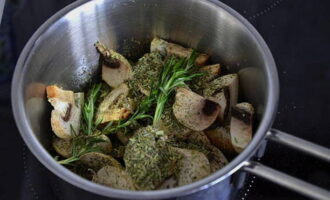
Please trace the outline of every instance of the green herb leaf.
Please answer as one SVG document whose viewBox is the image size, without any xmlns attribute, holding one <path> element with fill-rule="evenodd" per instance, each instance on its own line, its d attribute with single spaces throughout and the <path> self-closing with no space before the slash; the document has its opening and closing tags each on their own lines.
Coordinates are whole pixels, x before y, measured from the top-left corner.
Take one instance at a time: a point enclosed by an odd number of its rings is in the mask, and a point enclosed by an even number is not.
<svg viewBox="0 0 330 200">
<path fill-rule="evenodd" d="M 99 136 L 93 133 L 96 132 L 98 126 L 102 121 L 98 120 L 94 123 L 95 113 L 95 106 L 97 99 L 99 95 L 102 84 L 94 84 L 91 89 L 88 93 L 89 94 L 87 100 L 84 104 L 82 111 L 82 116 L 80 136 L 70 125 L 71 130 L 71 134 L 75 136 L 72 140 L 72 156 L 63 160 L 57 162 L 64 165 L 72 164 L 74 162 L 79 160 L 81 156 L 87 153 L 92 152 L 99 152 L 100 149 L 94 145 L 101 142 L 105 141 L 96 137 Z"/>
<path fill-rule="evenodd" d="M 185 58 L 177 59 L 173 57 L 166 63 L 162 69 L 160 77 L 159 76 L 159 81 L 156 88 L 157 92 L 155 92 L 156 96 L 156 108 L 153 120 L 153 124 L 160 120 L 165 107 L 166 103 L 176 88 L 181 86 L 185 86 L 185 82 L 192 80 L 192 79 L 203 75 L 202 73 L 194 73 L 195 61 L 198 55 L 194 50 L 189 58 Z"/>
</svg>

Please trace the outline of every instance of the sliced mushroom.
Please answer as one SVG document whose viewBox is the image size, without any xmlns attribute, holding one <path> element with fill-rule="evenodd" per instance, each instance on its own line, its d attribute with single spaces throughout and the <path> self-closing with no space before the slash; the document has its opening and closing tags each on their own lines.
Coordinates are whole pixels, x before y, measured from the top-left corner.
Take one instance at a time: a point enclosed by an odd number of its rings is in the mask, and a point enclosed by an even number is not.
<svg viewBox="0 0 330 200">
<path fill-rule="evenodd" d="M 235 150 L 231 140 L 231 135 L 228 129 L 227 129 L 223 127 L 216 127 L 215 129 L 207 130 L 204 131 L 207 136 L 213 145 L 214 145 L 222 151 L 227 154 L 232 155 L 236 154 L 236 150 Z"/>
<path fill-rule="evenodd" d="M 199 95 L 185 88 L 178 88 L 176 94 L 175 98 L 175 102 L 173 105 L 173 112 L 178 121 L 187 127 L 193 130 L 197 131 L 201 131 L 209 127 L 216 119 L 220 112 L 220 106 L 216 103 L 207 99 L 206 99 Z"/>
<path fill-rule="evenodd" d="M 52 144 L 53 147 L 58 154 L 65 158 L 67 158 L 71 156 L 72 154 L 72 140 L 70 139 L 66 139 L 54 138 Z M 106 153 L 110 153 L 112 150 L 112 144 L 110 140 L 107 136 L 103 135 L 101 135 L 97 137 L 105 141 L 104 142 L 100 142 L 95 144 L 94 146 L 97 147 L 99 147 L 101 152 Z"/>
<path fill-rule="evenodd" d="M 132 68 L 130 64 L 126 58 L 120 54 L 112 50 L 107 48 L 103 43 L 98 42 L 94 44 L 96 48 L 101 55 L 100 58 L 100 62 L 102 65 L 102 78 L 108 85 L 112 87 L 116 87 L 123 83 L 125 81 L 131 78 L 132 74 Z"/>
<path fill-rule="evenodd" d="M 130 176 L 122 169 L 116 167 L 110 166 L 106 166 L 102 168 L 93 176 L 93 177 L 92 181 L 106 186 L 118 189 L 129 190 L 135 190 L 135 187 L 133 182 Z"/>
<path fill-rule="evenodd" d="M 221 68 L 220 64 L 212 64 L 214 65 L 209 65 L 201 67 L 199 70 L 199 72 L 203 73 L 203 75 L 195 78 L 194 81 L 189 82 L 189 88 L 190 88 L 194 91 L 199 94 L 202 94 L 202 89 L 206 87 L 207 87 L 208 83 L 213 80 L 219 76 L 221 72 Z"/>
<path fill-rule="evenodd" d="M 229 163 L 227 159 L 221 151 L 216 147 L 212 145 L 208 145 L 208 149 L 210 152 L 208 156 L 208 157 L 210 164 L 211 173 L 212 173 L 222 168 Z"/>
<path fill-rule="evenodd" d="M 56 137 L 56 138 L 53 139 L 52 145 L 55 151 L 60 155 L 65 158 L 69 158 L 72 154 L 72 147 L 71 140 L 69 139 L 61 139 Z"/>
<path fill-rule="evenodd" d="M 126 84 L 122 84 L 116 88 L 108 94 L 100 104 L 98 108 L 96 116 L 98 118 L 96 119 L 101 121 L 101 123 L 105 123 L 111 121 L 116 121 L 120 120 L 125 119 L 131 114 L 133 113 L 134 109 L 134 103 L 131 99 L 127 97 L 129 90 Z"/>
<path fill-rule="evenodd" d="M 138 87 L 143 94 L 148 96 L 153 85 L 151 85 L 157 83 L 160 72 L 165 63 L 164 58 L 160 53 L 156 52 L 153 52 L 145 54 L 141 57 L 133 68 L 134 73 L 133 77 L 131 81 L 134 83 L 133 87 Z"/>
<path fill-rule="evenodd" d="M 200 70 L 200 71 L 206 73 L 204 74 L 206 75 L 202 76 L 205 81 L 207 82 L 211 81 L 216 78 L 216 77 L 220 75 L 221 71 L 221 67 L 220 64 L 212 64 L 214 65 L 209 65 L 201 67 Z"/>
<path fill-rule="evenodd" d="M 239 86 L 238 75 L 236 74 L 227 74 L 229 75 L 222 76 L 211 81 L 204 90 L 203 93 L 205 97 L 210 97 L 218 93 L 220 92 L 218 91 L 223 91 L 224 88 L 227 88 L 229 92 L 230 106 L 231 107 L 235 106 L 237 104 L 238 94 L 238 84 Z"/>
<path fill-rule="evenodd" d="M 113 149 L 111 140 L 105 135 L 101 135 L 96 138 L 98 138 L 103 140 L 103 142 L 99 142 L 94 145 L 96 147 L 100 148 L 101 152 L 107 154 L 112 152 L 112 148 Z"/>
<path fill-rule="evenodd" d="M 102 153 L 96 152 L 92 152 L 85 154 L 80 157 L 80 161 L 90 168 L 96 171 L 108 165 L 122 169 L 123 168 L 121 164 L 117 160 L 110 156 Z"/>
<path fill-rule="evenodd" d="M 166 143 L 164 141 L 165 137 L 164 132 L 149 126 L 137 130 L 126 146 L 124 157 L 126 168 L 127 171 L 135 182 L 136 186 L 139 190 L 149 190 L 157 188 L 165 179 L 171 176 L 175 172 L 178 160 L 179 160 L 180 156 L 167 147 Z"/>
<path fill-rule="evenodd" d="M 179 122 L 178 121 L 174 115 L 173 112 L 172 106 L 166 106 L 161 117 L 161 118 L 154 126 L 165 132 L 165 134 L 172 138 L 175 138 L 181 140 L 187 139 L 187 137 L 189 137 L 191 131 L 192 130 L 183 125 Z"/>
<path fill-rule="evenodd" d="M 219 104 L 221 108 L 220 113 L 218 117 L 220 123 L 225 124 L 226 124 L 228 118 L 228 114 L 230 109 L 230 105 L 229 92 L 228 88 L 224 88 L 218 91 L 208 98 L 209 99 Z"/>
<path fill-rule="evenodd" d="M 179 168 L 177 174 L 178 186 L 181 186 L 189 184 L 199 180 L 207 176 L 211 173 L 210 166 L 210 164 L 206 156 L 202 153 L 198 151 L 193 150 L 183 149 L 172 147 L 175 151 L 183 156 L 181 160 L 180 160 L 178 164 Z"/>
<path fill-rule="evenodd" d="M 64 139 L 68 139 L 74 137 L 74 133 L 79 134 L 80 123 L 81 113 L 81 106 L 83 103 L 84 98 L 83 97 L 83 93 L 78 93 L 76 94 L 71 91 L 62 89 L 55 85 L 51 85 L 46 88 L 48 100 L 54 108 L 51 113 L 51 124 L 53 132 L 60 138 Z M 72 131 L 71 129 L 72 126 Z"/>
<path fill-rule="evenodd" d="M 185 140 L 191 143 L 198 144 L 198 145 L 207 146 L 211 144 L 210 141 L 206 135 L 203 131 L 191 131 L 187 139 Z"/>
<path fill-rule="evenodd" d="M 170 43 L 164 40 L 158 38 L 154 38 L 151 43 L 150 50 L 152 52 L 160 52 L 163 56 L 172 55 L 180 57 L 189 57 L 193 51 L 193 50 L 189 48 L 185 48 L 179 45 L 172 43 Z M 205 54 L 199 54 L 199 55 L 196 59 L 196 65 L 201 66 L 205 65 L 209 58 L 209 55 Z"/>
<path fill-rule="evenodd" d="M 231 141 L 235 150 L 239 153 L 244 150 L 244 149 L 252 139 L 252 128 L 254 109 L 252 105 L 248 103 L 240 103 L 235 106 L 232 110 L 232 115 L 230 123 L 230 125 Z"/>
<path fill-rule="evenodd" d="M 205 133 L 201 131 L 192 131 L 187 140 L 189 143 L 198 145 L 205 150 L 201 153 L 203 153 L 206 155 L 209 161 L 210 162 L 211 172 L 214 172 L 222 168 L 227 164 L 228 164 L 228 160 L 227 159 L 219 149 L 212 145 L 209 139 Z M 199 149 L 194 149 L 197 150 Z"/>
</svg>

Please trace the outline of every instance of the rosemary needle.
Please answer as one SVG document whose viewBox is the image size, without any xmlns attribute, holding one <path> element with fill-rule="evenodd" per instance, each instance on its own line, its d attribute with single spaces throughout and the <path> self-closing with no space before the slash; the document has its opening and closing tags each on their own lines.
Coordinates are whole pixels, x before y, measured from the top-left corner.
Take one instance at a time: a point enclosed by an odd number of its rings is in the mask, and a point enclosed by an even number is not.
<svg viewBox="0 0 330 200">
<path fill-rule="evenodd" d="M 95 144 L 105 141 L 101 139 L 92 135 L 97 129 L 97 128 L 101 121 L 94 122 L 95 109 L 95 105 L 100 93 L 101 84 L 94 84 L 88 93 L 89 94 L 87 100 L 84 104 L 82 109 L 82 113 L 81 128 L 80 135 L 76 133 L 71 126 L 71 132 L 75 137 L 71 140 L 72 148 L 72 156 L 66 159 L 58 161 L 58 163 L 63 164 L 70 164 L 80 159 L 81 156 L 87 153 L 94 152 L 98 152 L 100 151 L 99 147 L 96 147 Z"/>
<path fill-rule="evenodd" d="M 109 134 L 114 132 L 120 129 L 127 127 L 138 119 L 149 118 L 153 119 L 153 124 L 160 120 L 166 103 L 171 95 L 177 87 L 184 86 L 186 81 L 189 81 L 196 77 L 203 75 L 202 73 L 194 73 L 195 61 L 198 55 L 194 50 L 188 58 L 183 58 L 179 59 L 172 57 L 166 62 L 162 69 L 158 78 L 158 82 L 152 88 L 149 96 L 144 99 L 140 104 L 138 108 L 131 117 L 125 120 L 119 121 L 115 127 L 111 121 L 103 130 L 103 134 Z M 149 112 L 153 105 L 157 105 L 153 117 L 145 113 Z"/>
<path fill-rule="evenodd" d="M 177 59 L 173 57 L 168 61 L 162 69 L 158 82 L 156 94 L 156 107 L 154 116 L 153 120 L 153 124 L 157 123 L 161 118 L 166 103 L 171 95 L 177 87 L 184 86 L 186 81 L 189 81 L 196 77 L 204 75 L 201 73 L 194 73 L 195 65 L 195 61 L 198 55 L 194 50 L 189 58 L 185 58 Z"/>
<path fill-rule="evenodd" d="M 61 164 L 69 164 L 78 160 L 83 155 L 90 152 L 97 152 L 101 150 L 94 145 L 97 143 L 105 141 L 97 137 L 101 135 L 113 133 L 130 125 L 139 119 L 149 118 L 153 119 L 153 124 L 157 123 L 161 118 L 166 103 L 177 87 L 186 86 L 185 82 L 191 80 L 196 77 L 204 75 L 201 73 L 195 73 L 195 61 L 198 55 L 194 50 L 188 58 L 183 58 L 179 59 L 172 57 L 165 63 L 158 78 L 158 82 L 152 88 L 149 96 L 144 99 L 130 118 L 119 121 L 115 124 L 111 121 L 100 131 L 96 135 L 95 133 L 101 121 L 101 120 L 94 122 L 95 109 L 95 105 L 100 92 L 101 84 L 93 85 L 91 89 L 86 103 L 84 104 L 82 112 L 81 133 L 80 135 L 76 135 L 72 140 L 72 156 L 64 160 L 58 161 Z M 149 115 L 151 108 L 156 105 L 154 116 Z"/>
</svg>

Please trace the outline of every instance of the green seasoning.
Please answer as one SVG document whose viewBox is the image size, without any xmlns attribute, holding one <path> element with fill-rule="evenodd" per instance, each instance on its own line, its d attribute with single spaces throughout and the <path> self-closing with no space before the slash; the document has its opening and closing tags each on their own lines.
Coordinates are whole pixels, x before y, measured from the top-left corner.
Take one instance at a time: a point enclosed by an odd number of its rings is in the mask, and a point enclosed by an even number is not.
<svg viewBox="0 0 330 200">
<path fill-rule="evenodd" d="M 169 150 L 165 140 L 166 137 L 163 132 L 150 126 L 143 128 L 136 131 L 136 132 L 127 145 L 124 157 L 127 172 L 129 173 L 136 185 L 138 189 L 145 190 L 155 189 L 158 186 L 168 177 L 173 174 L 176 168 L 176 164 L 180 157 L 179 155 Z"/>
<path fill-rule="evenodd" d="M 188 184 L 201 179 L 224 166 L 228 162 L 220 150 L 213 146 L 204 132 L 210 128 L 218 118 L 220 107 L 224 108 L 236 105 L 238 81 L 237 74 L 219 77 L 221 70 L 220 64 L 204 65 L 209 55 L 202 54 L 198 55 L 193 49 L 187 49 L 178 45 L 155 39 L 151 45 L 151 53 L 147 53 L 135 63 L 129 61 L 120 54 L 99 43 L 95 45 L 100 54 L 100 66 L 102 70 L 102 81 L 92 85 L 89 89 L 85 103 L 79 103 L 82 114 L 80 122 L 80 130 L 71 128 L 70 140 L 54 139 L 53 146 L 58 155 L 56 158 L 63 158 L 57 162 L 63 164 L 76 173 L 100 184 L 119 189 L 136 190 L 153 190 L 163 188 L 167 186 L 174 187 Z M 72 102 L 70 98 L 83 100 L 83 93 L 75 94 L 74 98 L 70 96 L 64 91 L 60 90 L 54 97 L 63 96 L 63 102 Z M 66 122 L 68 115 L 66 110 L 60 117 Z M 241 136 L 233 138 L 234 143 L 241 140 Z M 71 95 L 74 91 L 69 91 Z"/>
<path fill-rule="evenodd" d="M 180 138 L 184 139 L 191 130 L 180 123 L 178 122 L 173 113 L 172 107 L 172 103 L 169 104 L 171 105 L 167 105 L 164 109 L 164 111 L 160 121 L 156 124 L 160 129 L 164 130 L 166 134 L 172 137 L 180 139 L 178 138 Z"/>
<path fill-rule="evenodd" d="M 132 82 L 135 82 L 134 87 L 139 87 L 140 91 L 145 95 L 149 95 L 149 94 L 151 90 L 152 84 L 156 84 L 158 80 L 158 77 L 164 64 L 164 57 L 159 54 L 160 53 L 150 53 L 146 54 L 141 58 L 140 58 L 135 66 L 133 66 L 133 72 L 134 74 Z"/>
</svg>

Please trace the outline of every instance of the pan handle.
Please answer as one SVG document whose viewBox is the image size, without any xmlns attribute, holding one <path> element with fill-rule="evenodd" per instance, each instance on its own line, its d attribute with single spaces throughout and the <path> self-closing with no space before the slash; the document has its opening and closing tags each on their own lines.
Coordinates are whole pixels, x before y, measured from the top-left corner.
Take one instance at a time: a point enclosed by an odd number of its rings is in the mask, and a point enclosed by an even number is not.
<svg viewBox="0 0 330 200">
<path fill-rule="evenodd" d="M 299 179 L 276 170 L 254 161 L 249 161 L 243 168 L 243 170 L 252 174 L 256 175 L 287 188 L 309 197 L 313 199 L 330 200 L 330 191 L 311 184 Z M 275 129 L 271 129 L 267 134 L 267 139 L 292 148 L 316 157 L 330 163 L 330 149 L 326 148 L 296 137 Z"/>
</svg>

